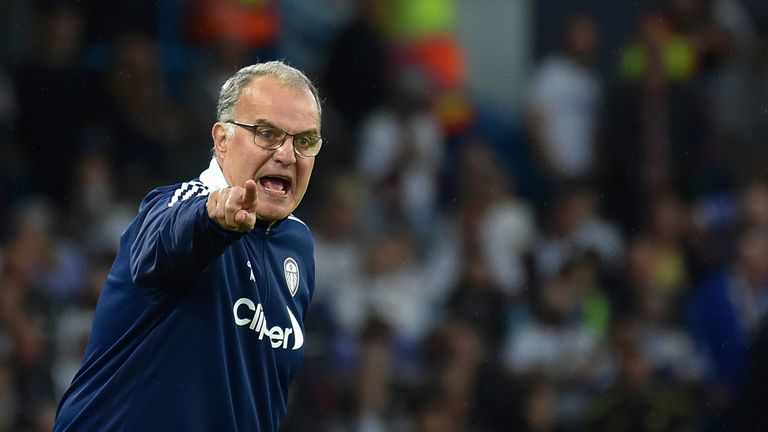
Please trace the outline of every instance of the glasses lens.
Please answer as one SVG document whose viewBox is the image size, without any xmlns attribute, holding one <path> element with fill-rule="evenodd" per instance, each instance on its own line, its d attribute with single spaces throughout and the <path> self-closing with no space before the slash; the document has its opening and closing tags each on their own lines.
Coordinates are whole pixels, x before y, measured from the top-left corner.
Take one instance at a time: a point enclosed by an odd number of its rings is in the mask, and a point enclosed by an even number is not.
<svg viewBox="0 0 768 432">
<path fill-rule="evenodd" d="M 293 142 L 294 147 L 297 153 L 303 156 L 307 157 L 311 157 L 315 156 L 319 153 L 322 142 L 322 138 L 316 135 L 303 135 L 301 134 L 294 137 Z"/>
<path fill-rule="evenodd" d="M 279 129 L 269 126 L 257 126 L 255 130 L 254 137 L 256 144 L 267 149 L 274 149 L 279 148 L 286 136 L 285 132 Z"/>
</svg>

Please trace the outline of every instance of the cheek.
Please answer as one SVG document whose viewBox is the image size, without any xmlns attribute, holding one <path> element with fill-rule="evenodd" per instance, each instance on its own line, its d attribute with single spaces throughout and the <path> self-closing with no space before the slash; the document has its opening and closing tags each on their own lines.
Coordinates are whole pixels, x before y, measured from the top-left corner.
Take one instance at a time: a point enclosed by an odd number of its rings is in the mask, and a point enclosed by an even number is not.
<svg viewBox="0 0 768 432">
<path fill-rule="evenodd" d="M 303 195 L 306 190 L 308 186 L 310 180 L 314 165 L 314 159 L 310 159 L 312 160 L 299 161 L 297 165 L 297 171 L 298 185 Z"/>
<path fill-rule="evenodd" d="M 232 158 L 231 165 L 231 169 L 233 174 L 239 178 L 243 178 L 244 179 L 250 177 L 250 168 L 252 165 L 248 163 L 248 158 L 241 156 L 236 158 Z"/>
<path fill-rule="evenodd" d="M 269 158 L 269 155 L 259 148 L 255 148 L 243 147 L 237 154 L 234 163 L 238 165 L 242 171 L 255 170 L 266 163 Z"/>
<path fill-rule="evenodd" d="M 228 152 L 226 161 L 229 174 L 232 178 L 233 184 L 240 185 L 244 184 L 247 180 L 256 177 L 257 172 L 265 162 L 266 158 L 255 150 L 240 147 L 233 151 Z"/>
<path fill-rule="evenodd" d="M 311 177 L 313 171 L 314 165 L 314 159 L 309 159 L 306 164 L 303 165 L 299 167 L 302 176 L 305 180 L 307 184 L 308 183 Z"/>
</svg>

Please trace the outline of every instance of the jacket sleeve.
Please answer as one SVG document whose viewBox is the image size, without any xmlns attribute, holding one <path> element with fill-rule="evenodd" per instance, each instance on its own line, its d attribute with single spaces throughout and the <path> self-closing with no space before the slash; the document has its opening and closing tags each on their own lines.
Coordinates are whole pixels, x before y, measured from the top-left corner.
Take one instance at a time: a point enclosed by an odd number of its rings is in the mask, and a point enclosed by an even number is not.
<svg viewBox="0 0 768 432">
<path fill-rule="evenodd" d="M 223 229 L 208 217 L 206 208 L 207 190 L 203 188 L 183 199 L 178 199 L 178 192 L 183 186 L 178 189 L 165 188 L 153 191 L 143 202 L 138 215 L 126 234 L 130 236 L 130 272 L 134 283 L 150 291 L 167 291 L 190 280 L 199 274 L 233 242 L 241 238 L 244 234 Z"/>
</svg>

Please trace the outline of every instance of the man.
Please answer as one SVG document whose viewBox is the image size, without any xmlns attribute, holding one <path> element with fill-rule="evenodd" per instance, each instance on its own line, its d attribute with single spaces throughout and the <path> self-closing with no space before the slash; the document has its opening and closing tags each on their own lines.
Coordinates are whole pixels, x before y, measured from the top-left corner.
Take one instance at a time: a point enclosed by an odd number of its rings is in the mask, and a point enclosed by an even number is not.
<svg viewBox="0 0 768 432">
<path fill-rule="evenodd" d="M 526 104 L 527 129 L 531 139 L 532 151 L 547 181 L 556 192 L 564 188 L 573 181 L 593 177 L 595 173 L 596 157 L 596 146 L 595 135 L 602 91 L 602 81 L 593 63 L 599 46 L 599 34 L 594 17 L 584 13 L 577 13 L 568 17 L 564 28 L 562 49 L 545 57 L 531 75 Z"/>
<path fill-rule="evenodd" d="M 97 305 L 92 330 L 82 365 L 59 407 L 54 431 L 235 431 L 277 431 L 286 410 L 288 388 L 302 360 L 304 343 L 303 321 L 314 289 L 313 241 L 306 225 L 291 214 L 305 194 L 320 145 L 320 101 L 314 85 L 299 71 L 278 61 L 244 67 L 223 84 L 218 103 L 218 119 L 212 129 L 215 158 L 196 180 L 155 189 L 141 203 L 138 214 L 122 236 L 120 248 Z"/>
</svg>

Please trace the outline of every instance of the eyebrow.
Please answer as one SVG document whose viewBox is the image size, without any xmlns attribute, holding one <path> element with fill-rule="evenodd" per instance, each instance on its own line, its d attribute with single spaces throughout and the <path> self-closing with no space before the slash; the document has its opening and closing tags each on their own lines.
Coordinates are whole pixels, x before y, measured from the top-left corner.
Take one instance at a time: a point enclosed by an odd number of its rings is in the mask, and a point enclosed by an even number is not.
<svg viewBox="0 0 768 432">
<path fill-rule="evenodd" d="M 278 129 L 284 130 L 284 129 L 267 120 L 263 119 L 259 119 L 253 124 L 255 125 L 272 127 Z M 309 130 L 301 131 L 290 135 L 311 135 L 320 136 L 320 131 L 314 128 Z"/>
</svg>

